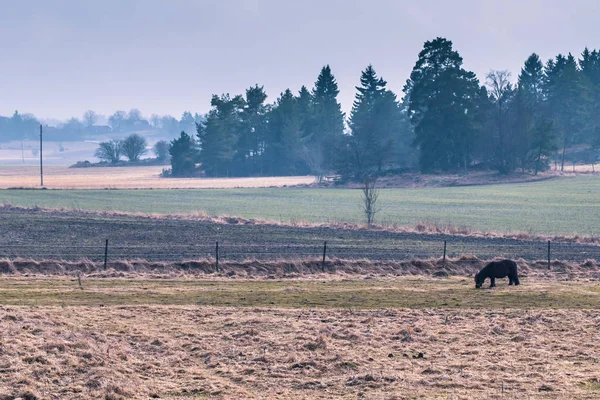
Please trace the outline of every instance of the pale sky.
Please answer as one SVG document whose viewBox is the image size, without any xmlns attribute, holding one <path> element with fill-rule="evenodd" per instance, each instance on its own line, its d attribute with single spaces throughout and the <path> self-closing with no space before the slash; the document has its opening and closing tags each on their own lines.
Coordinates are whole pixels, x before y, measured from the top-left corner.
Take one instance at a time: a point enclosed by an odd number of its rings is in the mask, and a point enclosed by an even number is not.
<svg viewBox="0 0 600 400">
<path fill-rule="evenodd" d="M 528 55 L 535 51 L 545 60 L 559 53 L 571 52 L 578 56 L 585 46 L 600 48 L 600 0 L 414 0 L 96 0 L 0 0 L 0 115 L 10 115 L 15 110 L 32 113 L 41 118 L 81 116 L 88 108 L 107 115 L 118 109 L 139 108 L 146 117 L 153 113 L 180 116 L 183 111 L 207 112 L 211 94 L 240 94 L 252 84 L 264 85 L 271 103 L 287 86 L 296 92 L 303 84 L 312 87 L 321 67 L 329 63 L 340 85 L 340 100 L 345 111 L 350 110 L 361 72 L 370 62 L 400 98 L 402 88 L 425 41 L 440 36 L 450 39 L 465 61 L 464 66 L 475 72 L 482 81 L 489 69 L 509 69 L 515 78 Z"/>
</svg>

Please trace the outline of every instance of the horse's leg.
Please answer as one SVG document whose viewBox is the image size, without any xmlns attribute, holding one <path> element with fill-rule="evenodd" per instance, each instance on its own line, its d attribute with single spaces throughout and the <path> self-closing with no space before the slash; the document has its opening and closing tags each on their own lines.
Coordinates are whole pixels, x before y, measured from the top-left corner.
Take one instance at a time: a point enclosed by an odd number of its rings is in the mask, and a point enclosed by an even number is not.
<svg viewBox="0 0 600 400">
<path fill-rule="evenodd" d="M 520 282 L 517 275 L 515 275 L 514 279 L 515 285 L 519 285 L 520 283 Z"/>
<path fill-rule="evenodd" d="M 495 287 L 495 277 L 490 277 L 491 282 L 490 287 L 490 288 Z"/>
<path fill-rule="evenodd" d="M 509 286 L 513 285 L 514 283 L 513 279 L 510 275 L 509 277 Z"/>
</svg>

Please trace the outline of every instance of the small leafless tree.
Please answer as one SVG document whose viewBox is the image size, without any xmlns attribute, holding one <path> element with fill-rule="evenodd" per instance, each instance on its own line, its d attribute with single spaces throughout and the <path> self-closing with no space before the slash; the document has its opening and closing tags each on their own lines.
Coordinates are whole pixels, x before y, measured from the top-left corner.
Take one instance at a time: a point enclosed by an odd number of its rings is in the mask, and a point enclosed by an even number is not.
<svg viewBox="0 0 600 400">
<path fill-rule="evenodd" d="M 140 135 L 136 134 L 132 134 L 125 139 L 122 143 L 122 151 L 124 155 L 128 158 L 130 162 L 138 162 L 141 156 L 147 153 L 147 143 L 145 138 Z"/>
<path fill-rule="evenodd" d="M 301 158 L 306 164 L 310 169 L 312 173 L 315 177 L 316 182 L 321 184 L 326 173 L 324 166 L 324 159 L 323 152 L 321 148 L 318 144 L 310 144 L 302 147 L 300 155 Z"/>
<path fill-rule="evenodd" d="M 153 151 L 156 156 L 157 159 L 163 162 L 164 162 L 168 161 L 170 157 L 169 150 L 169 144 L 166 140 L 161 140 L 154 144 Z"/>
<path fill-rule="evenodd" d="M 376 215 L 380 210 L 377 204 L 378 199 L 379 195 L 379 191 L 376 187 L 376 178 L 368 177 L 364 180 L 362 189 L 363 211 L 367 220 L 368 226 L 371 226 L 374 221 Z"/>
<path fill-rule="evenodd" d="M 95 157 L 99 158 L 100 160 L 109 162 L 114 164 L 118 162 L 122 154 L 122 140 L 113 140 L 109 141 L 100 143 L 98 148 L 95 153 Z"/>
<path fill-rule="evenodd" d="M 90 129 L 95 125 L 98 120 L 98 116 L 94 111 L 90 110 L 87 110 L 83 115 L 83 121 L 85 128 L 89 130 Z"/>
</svg>

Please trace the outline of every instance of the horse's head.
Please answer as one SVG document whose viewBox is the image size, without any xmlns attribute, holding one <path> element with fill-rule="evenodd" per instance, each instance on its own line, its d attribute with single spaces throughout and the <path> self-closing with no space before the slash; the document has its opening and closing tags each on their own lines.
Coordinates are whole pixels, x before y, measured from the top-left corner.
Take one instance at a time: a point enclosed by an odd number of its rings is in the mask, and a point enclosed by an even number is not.
<svg viewBox="0 0 600 400">
<path fill-rule="evenodd" d="M 482 287 L 480 286 L 482 286 L 485 279 L 479 279 L 481 278 L 479 273 L 478 272 L 475 276 L 474 281 L 475 279 L 475 284 L 477 289 Z"/>
</svg>

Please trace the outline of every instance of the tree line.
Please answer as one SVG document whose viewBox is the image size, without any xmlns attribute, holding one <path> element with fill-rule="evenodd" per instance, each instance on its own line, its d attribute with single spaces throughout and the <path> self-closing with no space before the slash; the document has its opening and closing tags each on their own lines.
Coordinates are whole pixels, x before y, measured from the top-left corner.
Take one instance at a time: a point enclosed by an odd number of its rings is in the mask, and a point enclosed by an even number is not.
<svg viewBox="0 0 600 400">
<path fill-rule="evenodd" d="M 95 152 L 95 156 L 102 161 L 114 164 L 121 162 L 121 157 L 125 156 L 131 164 L 139 162 L 142 156 L 148 154 L 148 144 L 145 138 L 138 134 L 132 134 L 123 139 L 114 139 L 100 143 L 98 148 Z M 155 143 L 152 149 L 157 161 L 166 163 L 169 159 L 169 142 L 162 140 Z"/>
<path fill-rule="evenodd" d="M 577 144 L 588 146 L 595 159 L 600 143 L 600 52 L 586 48 L 579 59 L 570 54 L 560 54 L 544 63 L 535 53 L 527 58 L 514 84 L 507 70 L 491 70 L 482 85 L 474 73 L 463 68 L 463 59 L 445 37 L 426 42 L 404 87 L 402 100 L 387 87 L 387 83 L 370 64 L 362 73 L 350 115 L 346 118 L 337 99 L 338 85 L 329 66 L 323 67 L 312 89 L 303 86 L 297 94 L 287 88 L 272 105 L 266 102 L 267 96 L 262 86 L 256 85 L 247 89 L 245 95 L 213 95 L 209 112 L 204 120 L 196 123 L 195 133 L 182 132 L 170 145 L 173 176 L 201 173 L 211 176 L 283 175 L 311 173 L 320 176 L 332 172 L 344 179 L 357 180 L 399 171 L 414 166 L 426 173 L 464 170 L 475 167 L 492 169 L 504 174 L 517 170 L 535 173 L 548 168 L 554 158 L 564 170 L 566 149 Z"/>
<path fill-rule="evenodd" d="M 196 123 L 203 121 L 203 116 L 197 113 L 193 114 L 189 111 L 185 111 L 179 119 L 169 115 L 161 116 L 154 114 L 148 119 L 144 118 L 139 110 L 134 108 L 127 112 L 119 110 L 107 118 L 102 117 L 105 121 L 101 123 L 101 116 L 92 110 L 86 111 L 81 118 L 74 117 L 56 126 L 45 126 L 45 139 L 51 141 L 78 141 L 107 134 L 149 131 L 158 131 L 169 137 L 175 137 L 182 131 L 194 132 Z M 32 114 L 22 114 L 16 110 L 11 117 L 0 116 L 0 141 L 9 141 L 34 140 L 38 138 L 39 126 L 44 124 Z"/>
<path fill-rule="evenodd" d="M 361 79 L 361 85 L 348 124 L 352 133 L 345 132 L 345 115 L 338 100 L 339 88 L 330 66 L 326 65 L 321 70 L 311 90 L 303 85 L 297 94 L 286 88 L 272 105 L 266 102 L 267 96 L 263 86 L 256 85 L 247 89 L 244 95 L 213 95 L 210 109 L 204 121 L 197 123 L 195 136 L 182 131 L 180 137 L 172 141 L 170 147 L 173 176 L 192 175 L 200 170 L 208 176 L 236 176 L 314 174 L 321 177 L 332 171 L 345 174 L 351 170 L 353 176 L 366 172 L 371 165 L 376 165 L 378 173 L 382 173 L 389 163 L 408 165 L 410 161 L 412 131 L 408 119 L 394 93 L 386 89 L 386 82 L 377 76 L 372 66 L 368 66 Z"/>
<path fill-rule="evenodd" d="M 578 60 L 572 54 L 564 55 L 560 54 L 543 64 L 539 56 L 535 53 L 528 57 L 518 76 L 516 84 L 511 83 L 511 73 L 505 70 L 493 71 L 487 74 L 484 86 L 480 84 L 475 74 L 462 68 L 462 58 L 452 47 L 452 42 L 441 37 L 426 43 L 404 88 L 404 102 L 415 133 L 415 144 L 419 150 L 419 168 L 425 172 L 464 169 L 477 164 L 506 173 L 519 169 L 536 172 L 547 168 L 553 154 L 563 171 L 566 151 L 570 146 L 582 144 L 596 151 L 600 144 L 600 52 L 586 48 Z"/>
<path fill-rule="evenodd" d="M 600 146 L 600 51 L 586 48 L 579 57 L 560 54 L 544 62 L 535 53 L 528 57 L 515 80 L 507 70 L 491 70 L 481 83 L 474 73 L 463 68 L 463 60 L 449 39 L 438 38 L 425 42 L 400 97 L 388 88 L 386 80 L 379 76 L 371 64 L 362 71 L 350 115 L 345 115 L 338 100 L 339 90 L 334 74 L 328 65 L 323 67 L 311 88 L 302 85 L 298 93 L 286 88 L 274 102 L 268 102 L 264 86 L 254 85 L 237 95 L 213 95 L 206 116 L 185 111 L 179 120 L 170 116 L 153 116 L 147 121 L 137 109 L 116 112 L 107 119 L 109 133 L 123 133 L 150 129 L 162 131 L 177 137 L 166 146 L 171 157 L 171 175 L 244 176 L 313 174 L 319 177 L 334 173 L 343 180 L 358 180 L 415 168 L 427 173 L 483 168 L 509 173 L 515 170 L 537 172 L 547 169 L 552 160 L 564 170 L 571 147 L 585 148 L 590 162 L 595 162 Z M 0 138 L 11 140 L 36 137 L 39 123 L 33 115 L 16 113 L 11 117 L 0 117 Z M 81 119 L 72 118 L 59 128 L 83 137 L 98 128 L 98 114 L 88 110 Z M 123 143 L 114 140 L 111 145 L 113 156 Z"/>
</svg>

